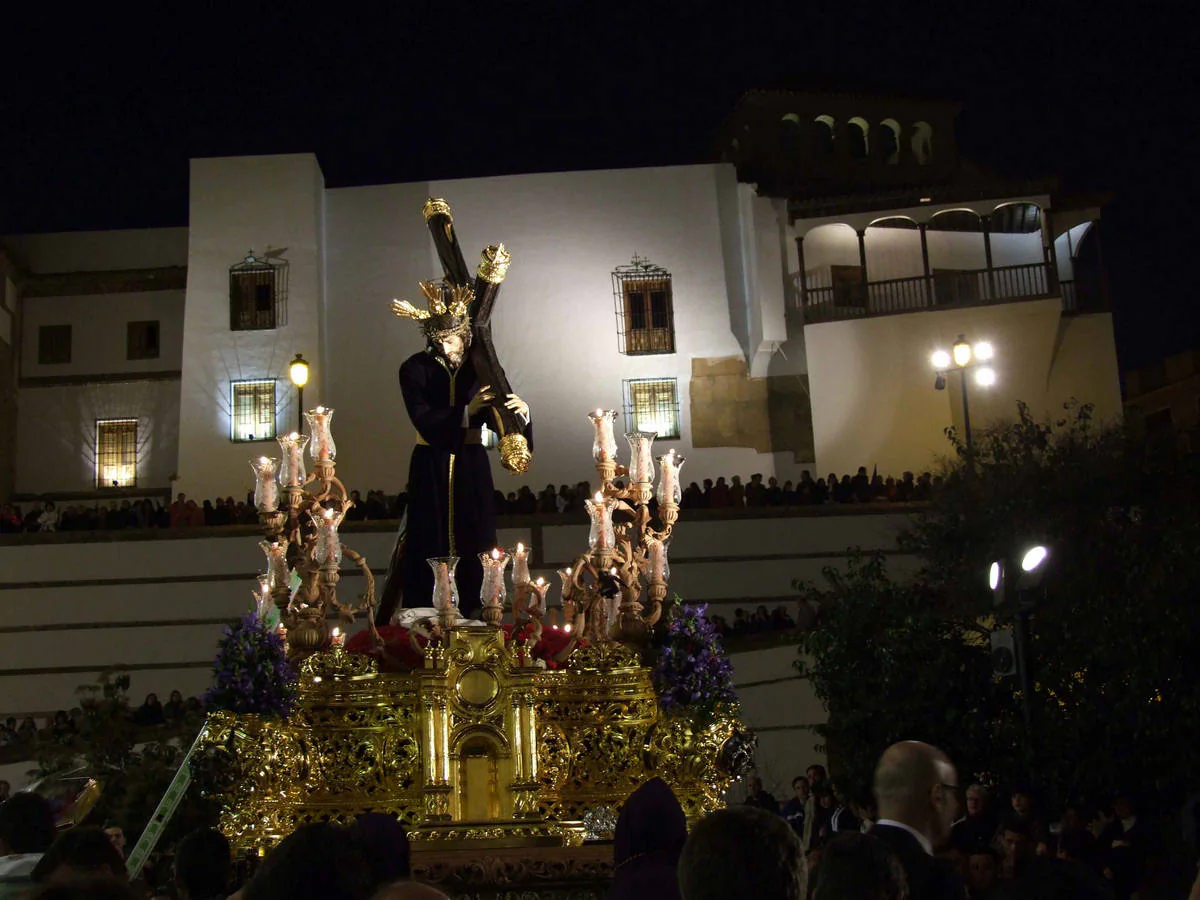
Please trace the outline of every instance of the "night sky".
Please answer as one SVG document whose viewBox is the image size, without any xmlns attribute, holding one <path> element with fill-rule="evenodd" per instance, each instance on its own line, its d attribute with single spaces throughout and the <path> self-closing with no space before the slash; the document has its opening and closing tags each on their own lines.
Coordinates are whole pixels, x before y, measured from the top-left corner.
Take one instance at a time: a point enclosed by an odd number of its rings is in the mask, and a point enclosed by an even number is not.
<svg viewBox="0 0 1200 900">
<path fill-rule="evenodd" d="M 360 17 L 352 5 L 323 4 L 315 16 L 282 4 L 259 9 L 241 3 L 224 15 L 194 13 L 195 4 L 157 4 L 154 16 L 126 17 L 107 4 L 100 15 L 83 19 L 56 9 L 6 14 L 0 93 L 0 233 L 184 225 L 187 217 L 187 159 L 199 156 L 315 151 L 330 187 L 438 178 L 711 161 L 715 131 L 743 91 L 759 86 L 952 98 L 967 105 L 958 122 L 960 153 L 1006 175 L 1060 175 L 1067 189 L 1115 193 L 1103 216 L 1102 253 L 1110 275 L 1122 365 L 1131 368 L 1200 344 L 1199 300 L 1182 263 L 1194 259 L 1198 136 L 1195 66 L 1186 18 L 1169 4 L 968 4 L 752 3 L 635 5 L 513 2 L 425 4 L 412 0 L 392 17 Z"/>
</svg>

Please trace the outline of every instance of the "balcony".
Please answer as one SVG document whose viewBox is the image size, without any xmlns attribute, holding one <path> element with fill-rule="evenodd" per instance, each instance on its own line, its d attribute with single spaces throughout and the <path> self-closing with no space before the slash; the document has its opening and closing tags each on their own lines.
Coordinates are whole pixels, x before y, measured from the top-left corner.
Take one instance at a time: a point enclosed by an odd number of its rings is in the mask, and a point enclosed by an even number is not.
<svg viewBox="0 0 1200 900">
<path fill-rule="evenodd" d="M 794 277 L 798 305 L 802 304 L 805 323 L 813 323 L 932 310 L 996 304 L 1058 295 L 1046 263 L 1039 262 L 986 269 L 939 270 L 930 275 L 869 282 L 846 281 L 830 286 L 802 288 L 799 275 Z M 1067 282 L 1072 289 L 1062 291 L 1065 311 L 1075 311 L 1076 295 L 1073 282 Z"/>
</svg>

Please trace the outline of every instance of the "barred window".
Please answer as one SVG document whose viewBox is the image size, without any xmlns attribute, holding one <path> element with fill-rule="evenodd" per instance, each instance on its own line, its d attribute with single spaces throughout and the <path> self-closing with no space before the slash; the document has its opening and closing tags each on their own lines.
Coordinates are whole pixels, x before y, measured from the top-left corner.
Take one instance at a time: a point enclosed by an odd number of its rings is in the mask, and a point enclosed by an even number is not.
<svg viewBox="0 0 1200 900">
<path fill-rule="evenodd" d="M 237 442 L 272 440 L 276 433 L 276 382 L 272 380 L 234 381 L 231 386 L 231 440 Z"/>
<path fill-rule="evenodd" d="M 71 362 L 72 352 L 72 325 L 48 325 L 39 327 L 38 342 L 38 364 L 44 365 L 67 364 Z"/>
<path fill-rule="evenodd" d="M 135 487 L 137 478 L 137 419 L 96 420 L 96 485 L 97 489 Z"/>
<path fill-rule="evenodd" d="M 630 265 L 619 267 L 612 273 L 620 352 L 630 355 L 655 354 L 669 354 L 675 352 L 672 285 L 671 274 L 665 269 L 635 255 Z"/>
<path fill-rule="evenodd" d="M 127 323 L 127 360 L 157 359 L 160 355 L 159 346 L 159 320 L 150 321 L 135 321 Z"/>
<path fill-rule="evenodd" d="M 680 413 L 676 378 L 664 379 L 633 379 L 624 381 L 624 405 L 626 430 L 655 432 L 659 439 L 678 439 L 680 435 Z"/>
<path fill-rule="evenodd" d="M 286 308 L 288 265 L 286 261 L 278 258 L 279 251 L 269 251 L 265 257 L 256 257 L 252 250 L 244 260 L 230 268 L 230 330 L 252 330 L 273 329 L 286 324 Z"/>
</svg>

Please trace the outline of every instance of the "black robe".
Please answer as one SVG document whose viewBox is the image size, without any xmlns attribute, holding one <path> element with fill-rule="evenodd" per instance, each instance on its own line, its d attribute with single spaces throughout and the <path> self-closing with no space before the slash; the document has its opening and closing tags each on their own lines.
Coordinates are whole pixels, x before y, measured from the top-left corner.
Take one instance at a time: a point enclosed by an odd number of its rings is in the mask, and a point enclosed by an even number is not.
<svg viewBox="0 0 1200 900">
<path fill-rule="evenodd" d="M 480 608 L 482 569 L 477 554 L 494 548 L 497 541 L 491 469 L 486 449 L 479 443 L 465 443 L 469 431 L 478 435 L 483 424 L 497 428 L 495 412 L 487 406 L 469 420 L 469 429 L 463 427 L 464 410 L 480 388 L 469 353 L 460 367 L 453 371 L 441 355 L 429 349 L 411 356 L 400 368 L 399 378 L 407 412 L 419 436 L 409 464 L 407 518 L 381 599 L 378 621 L 386 624 L 395 609 L 401 584 L 403 591 L 402 604 L 407 607 L 432 606 L 433 573 L 426 559 L 451 555 L 461 558 L 455 571 L 462 613 L 473 618 Z"/>
</svg>

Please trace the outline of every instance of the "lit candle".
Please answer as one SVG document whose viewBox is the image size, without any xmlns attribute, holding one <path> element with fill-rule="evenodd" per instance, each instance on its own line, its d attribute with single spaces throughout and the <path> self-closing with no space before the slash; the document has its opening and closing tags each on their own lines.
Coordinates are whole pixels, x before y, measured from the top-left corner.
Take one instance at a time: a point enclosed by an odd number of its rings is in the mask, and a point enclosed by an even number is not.
<svg viewBox="0 0 1200 900">
<path fill-rule="evenodd" d="M 323 565 L 328 563 L 336 567 L 341 564 L 342 554 L 338 528 L 342 518 L 342 513 L 331 508 L 325 508 L 310 513 L 317 535 L 314 557 L 317 563 Z"/>
<path fill-rule="evenodd" d="M 614 461 L 617 453 L 617 446 L 615 438 L 613 424 L 617 413 L 613 410 L 597 409 L 593 412 L 588 414 L 595 428 L 593 451 L 594 462 Z"/>
<path fill-rule="evenodd" d="M 681 501 L 681 491 L 679 481 L 679 472 L 685 461 L 684 457 L 676 455 L 674 448 L 659 458 L 661 474 L 656 493 L 657 500 L 660 505 L 673 504 L 678 505 Z"/>
<path fill-rule="evenodd" d="M 667 558 L 667 544 L 656 538 L 648 538 L 647 545 L 650 569 L 650 578 L 651 582 L 666 583 L 669 577 L 669 566 Z"/>
<path fill-rule="evenodd" d="M 319 406 L 312 410 L 305 413 L 305 417 L 308 422 L 312 436 L 312 442 L 310 446 L 310 455 L 315 460 L 329 461 L 336 458 L 336 447 L 331 434 L 331 418 L 335 410 Z"/>
<path fill-rule="evenodd" d="M 254 505 L 260 513 L 267 513 L 274 512 L 278 509 L 279 501 L 278 487 L 276 482 L 279 460 L 274 458 L 260 457 L 249 462 L 256 477 L 256 484 L 254 494 Z"/>
<path fill-rule="evenodd" d="M 654 472 L 653 459 L 651 455 L 651 447 L 656 434 L 652 432 L 633 431 L 626 434 L 631 450 L 629 473 L 631 480 L 635 483 L 649 484 L 654 478 Z"/>
<path fill-rule="evenodd" d="M 523 544 L 519 542 L 513 552 L 513 579 L 514 585 L 523 584 L 527 584 L 530 580 L 530 575 L 528 563 L 529 549 L 525 548 Z"/>
<path fill-rule="evenodd" d="M 531 590 L 528 608 L 529 613 L 536 618 L 541 618 L 545 611 L 545 598 L 550 586 L 543 577 L 540 576 L 529 585 Z"/>
<path fill-rule="evenodd" d="M 281 448 L 282 457 L 279 475 L 279 483 L 286 487 L 299 487 L 303 484 L 306 474 L 303 459 L 303 452 L 309 441 L 309 436 L 294 432 L 277 438 Z"/>
<path fill-rule="evenodd" d="M 441 613 L 458 606 L 459 601 L 455 571 L 459 557 L 438 557 L 428 559 L 427 562 L 433 570 L 434 578 L 433 606 Z"/>
<path fill-rule="evenodd" d="M 614 499 L 605 499 L 602 493 L 597 492 L 592 500 L 585 500 L 585 506 L 591 520 L 591 526 L 589 532 L 589 546 L 592 551 L 611 551 L 615 546 L 615 536 L 612 521 L 612 512 L 616 504 Z"/>
<path fill-rule="evenodd" d="M 562 598 L 564 602 L 569 599 L 572 589 L 572 567 L 556 570 L 561 580 L 561 586 Z"/>
<path fill-rule="evenodd" d="M 272 592 L 288 588 L 290 581 L 290 576 L 286 558 L 287 544 L 282 542 L 270 542 L 263 540 L 259 545 L 267 557 L 268 570 L 267 575 L 269 587 Z"/>
<path fill-rule="evenodd" d="M 331 644 L 334 649 L 339 649 L 343 648 L 345 640 L 345 636 L 339 627 L 334 627 L 331 634 Z"/>
<path fill-rule="evenodd" d="M 479 558 L 483 567 L 483 583 L 481 589 L 480 600 L 484 607 L 498 609 L 503 605 L 506 595 L 504 572 L 510 558 L 507 552 L 496 548 L 489 552 L 480 553 Z"/>
<path fill-rule="evenodd" d="M 260 620 L 264 620 L 273 605 L 273 599 L 271 593 L 271 586 L 269 574 L 261 574 L 257 576 L 258 588 L 254 594 L 256 614 Z"/>
</svg>

